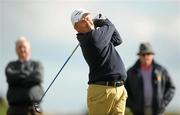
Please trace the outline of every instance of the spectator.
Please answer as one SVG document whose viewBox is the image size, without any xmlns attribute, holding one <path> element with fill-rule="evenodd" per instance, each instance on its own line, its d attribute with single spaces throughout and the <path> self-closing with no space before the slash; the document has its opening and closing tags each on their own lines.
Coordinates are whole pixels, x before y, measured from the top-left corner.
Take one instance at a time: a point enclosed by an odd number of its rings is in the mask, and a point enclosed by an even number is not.
<svg viewBox="0 0 180 115">
<path fill-rule="evenodd" d="M 3 98 L 0 93 L 0 104 L 3 103 Z"/>
<path fill-rule="evenodd" d="M 133 66 L 128 70 L 127 74 L 128 76 L 125 85 L 126 88 L 128 93 L 127 106 L 130 108 L 134 115 L 161 115 L 164 113 L 165 109 L 172 99 L 174 95 L 175 91 L 175 87 L 172 81 L 171 77 L 166 69 L 162 66 L 157 63 L 154 59 L 154 52 L 150 43 L 141 43 L 140 45 L 138 54 L 139 58 Z"/>
<path fill-rule="evenodd" d="M 30 44 L 26 38 L 24 37 L 20 37 L 16 42 L 16 51 L 18 58 L 18 60 L 12 61 L 8 64 L 5 70 L 6 75 L 7 79 L 8 87 L 7 98 L 9 106 L 7 113 L 7 115 L 40 115 L 40 113 L 36 113 L 36 112 L 33 107 L 33 103 L 37 102 L 38 103 L 43 93 L 43 90 L 41 85 L 43 77 L 43 69 L 41 63 L 37 61 L 31 60 L 30 57 L 31 51 Z"/>
</svg>

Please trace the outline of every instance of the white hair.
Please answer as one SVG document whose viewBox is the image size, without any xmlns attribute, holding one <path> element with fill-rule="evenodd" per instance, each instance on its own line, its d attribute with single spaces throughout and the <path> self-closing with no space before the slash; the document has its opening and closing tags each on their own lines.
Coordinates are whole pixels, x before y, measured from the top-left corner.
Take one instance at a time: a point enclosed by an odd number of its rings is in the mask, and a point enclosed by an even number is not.
<svg viewBox="0 0 180 115">
<path fill-rule="evenodd" d="M 16 41 L 16 48 L 19 44 L 20 43 L 24 42 L 27 43 L 28 47 L 30 48 L 30 44 L 26 37 L 23 36 L 19 37 Z"/>
</svg>

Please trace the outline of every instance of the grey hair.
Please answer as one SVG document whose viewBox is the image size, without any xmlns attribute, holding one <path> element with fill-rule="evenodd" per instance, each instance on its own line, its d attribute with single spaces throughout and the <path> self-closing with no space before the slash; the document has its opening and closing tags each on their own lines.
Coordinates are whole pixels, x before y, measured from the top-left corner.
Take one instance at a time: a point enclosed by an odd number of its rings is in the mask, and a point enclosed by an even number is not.
<svg viewBox="0 0 180 115">
<path fill-rule="evenodd" d="M 26 42 L 29 48 L 30 48 L 30 44 L 26 37 L 22 36 L 18 38 L 15 43 L 16 47 L 17 47 L 19 43 L 24 42 Z"/>
</svg>

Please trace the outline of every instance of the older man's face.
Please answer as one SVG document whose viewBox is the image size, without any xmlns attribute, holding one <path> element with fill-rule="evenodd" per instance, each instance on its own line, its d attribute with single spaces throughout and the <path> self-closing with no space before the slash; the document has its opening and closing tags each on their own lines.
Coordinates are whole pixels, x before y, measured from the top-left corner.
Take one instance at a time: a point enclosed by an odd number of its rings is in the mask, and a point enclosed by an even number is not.
<svg viewBox="0 0 180 115">
<path fill-rule="evenodd" d="M 22 41 L 18 43 L 17 42 L 16 49 L 17 54 L 19 58 L 19 59 L 24 60 L 28 60 L 30 56 L 30 47 L 29 43 L 25 42 L 26 41 Z"/>
<path fill-rule="evenodd" d="M 150 66 L 152 63 L 154 57 L 153 54 L 149 53 L 144 53 L 146 54 L 140 54 L 139 56 L 141 64 L 148 66 Z"/>
</svg>

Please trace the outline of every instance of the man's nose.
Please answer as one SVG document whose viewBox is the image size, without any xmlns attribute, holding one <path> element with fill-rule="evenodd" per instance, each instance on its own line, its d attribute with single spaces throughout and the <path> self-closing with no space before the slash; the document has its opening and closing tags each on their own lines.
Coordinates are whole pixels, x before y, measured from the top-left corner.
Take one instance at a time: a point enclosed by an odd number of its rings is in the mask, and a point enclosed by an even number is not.
<svg viewBox="0 0 180 115">
<path fill-rule="evenodd" d="M 26 48 L 21 48 L 20 50 L 21 52 L 25 52 L 26 50 Z"/>
</svg>

